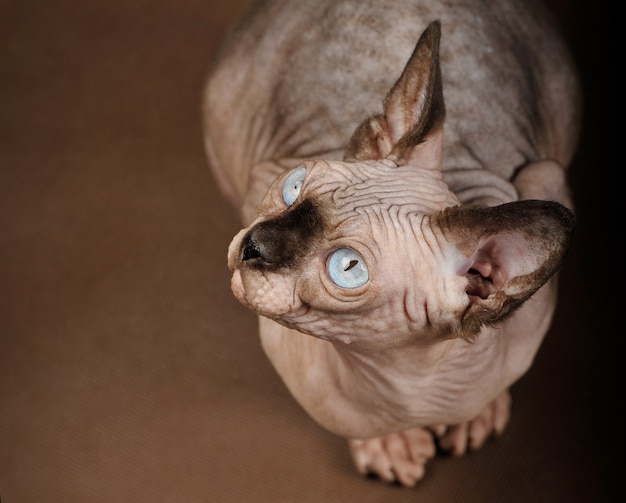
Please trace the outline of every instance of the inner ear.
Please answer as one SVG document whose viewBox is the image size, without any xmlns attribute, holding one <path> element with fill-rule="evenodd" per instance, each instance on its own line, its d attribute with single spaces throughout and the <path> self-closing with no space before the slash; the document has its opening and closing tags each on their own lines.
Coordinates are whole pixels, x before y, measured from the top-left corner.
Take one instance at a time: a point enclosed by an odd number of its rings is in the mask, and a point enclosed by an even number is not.
<svg viewBox="0 0 626 503">
<path fill-rule="evenodd" d="M 530 239 L 524 233 L 504 231 L 478 239 L 476 250 L 468 263 L 465 274 L 468 280 L 467 294 L 478 299 L 487 299 L 492 295 L 504 289 L 508 286 L 510 291 L 511 284 L 509 280 L 515 277 L 521 278 L 535 273 L 540 266 L 540 255 L 531 254 L 529 250 L 535 247 L 535 243 L 529 243 Z"/>
<path fill-rule="evenodd" d="M 465 274 L 468 280 L 468 285 L 466 291 L 470 298 L 475 297 L 482 299 L 486 299 L 491 295 L 495 293 L 502 288 L 505 279 L 502 275 L 500 270 L 494 265 L 492 256 L 488 254 L 486 256 L 483 252 L 479 252 L 480 257 L 477 257 L 473 260 Z"/>
<path fill-rule="evenodd" d="M 460 319 L 462 336 L 470 339 L 477 334 L 482 326 L 500 322 L 515 311 L 556 273 L 563 263 L 573 233 L 574 217 L 568 209 L 557 203 L 545 201 L 524 200 L 493 207 L 480 207 L 460 206 L 447 209 L 433 216 L 433 224 L 439 226 L 447 241 L 457 249 L 464 258 L 456 266 L 458 274 L 465 275 L 467 281 L 465 293 L 468 298 L 468 304 Z"/>
</svg>

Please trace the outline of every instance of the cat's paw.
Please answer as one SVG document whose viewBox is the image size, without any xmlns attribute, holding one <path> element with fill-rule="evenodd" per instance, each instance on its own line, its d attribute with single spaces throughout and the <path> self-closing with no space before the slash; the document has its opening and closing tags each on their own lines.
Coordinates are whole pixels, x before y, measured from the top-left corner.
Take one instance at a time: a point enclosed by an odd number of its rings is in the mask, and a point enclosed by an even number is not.
<svg viewBox="0 0 626 503">
<path fill-rule="evenodd" d="M 510 414 L 511 398 L 507 389 L 495 399 L 473 420 L 455 425 L 445 427 L 441 426 L 432 428 L 438 438 L 438 443 L 440 448 L 456 456 L 464 455 L 469 450 L 478 450 L 491 435 L 499 435 L 504 429 L 509 420 Z"/>
<path fill-rule="evenodd" d="M 423 428 L 413 428 L 404 431 L 374 438 L 353 440 L 349 441 L 351 454 L 358 471 L 364 475 L 374 474 L 386 481 L 392 483 L 396 482 L 408 487 L 412 487 L 424 477 L 426 463 L 436 454 L 436 448 L 432 432 Z"/>
</svg>

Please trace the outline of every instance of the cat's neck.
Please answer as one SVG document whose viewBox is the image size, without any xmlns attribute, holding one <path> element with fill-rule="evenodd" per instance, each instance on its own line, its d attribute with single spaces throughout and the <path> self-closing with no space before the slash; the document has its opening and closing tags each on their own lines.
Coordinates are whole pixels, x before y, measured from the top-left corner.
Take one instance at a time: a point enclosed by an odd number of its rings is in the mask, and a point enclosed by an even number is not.
<svg viewBox="0 0 626 503">
<path fill-rule="evenodd" d="M 460 339 L 439 340 L 426 344 L 380 350 L 369 350 L 346 344 L 324 341 L 281 326 L 261 317 L 261 338 L 265 351 L 292 394 L 310 415 L 326 428 L 341 436 L 352 438 L 375 436 L 391 431 L 397 431 L 418 425 L 429 426 L 458 417 L 460 422 L 477 394 L 490 394 L 494 392 L 483 380 L 487 370 L 498 366 L 498 344 L 468 343 Z M 474 392 L 468 395 L 467 388 Z"/>
</svg>

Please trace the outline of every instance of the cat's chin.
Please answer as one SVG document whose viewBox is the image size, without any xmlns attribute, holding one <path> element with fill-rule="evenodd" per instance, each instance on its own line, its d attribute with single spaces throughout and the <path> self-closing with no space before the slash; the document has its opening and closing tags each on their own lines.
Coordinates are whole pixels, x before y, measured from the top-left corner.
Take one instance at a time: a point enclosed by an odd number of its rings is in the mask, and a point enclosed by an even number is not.
<svg viewBox="0 0 626 503">
<path fill-rule="evenodd" d="M 283 316 L 294 311 L 300 304 L 294 294 L 294 286 L 291 281 L 281 275 L 268 275 L 249 270 L 235 269 L 231 278 L 231 289 L 235 297 L 243 304 L 260 315 L 272 318 Z"/>
<path fill-rule="evenodd" d="M 236 269 L 233 273 L 231 279 L 231 289 L 236 299 L 244 305 L 248 305 L 246 298 L 244 289 L 240 270 Z"/>
</svg>

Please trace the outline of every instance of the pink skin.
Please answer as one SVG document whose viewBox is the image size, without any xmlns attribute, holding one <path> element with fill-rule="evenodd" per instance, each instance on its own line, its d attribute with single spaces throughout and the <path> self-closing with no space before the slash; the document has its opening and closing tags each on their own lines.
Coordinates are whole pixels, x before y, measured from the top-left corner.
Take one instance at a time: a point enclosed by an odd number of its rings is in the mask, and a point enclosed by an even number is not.
<svg viewBox="0 0 626 503">
<path fill-rule="evenodd" d="M 577 87 L 560 42 L 549 34 L 549 27 L 525 10 L 527 3 L 503 0 L 496 7 L 469 0 L 449 9 L 446 2 L 415 0 L 422 12 L 411 18 L 408 9 L 384 9 L 375 1 L 300 0 L 291 6 L 271 2 L 247 20 L 217 64 L 208 85 L 205 112 L 207 150 L 219 184 L 240 211 L 246 226 L 232 241 L 228 254 L 234 296 L 258 315 L 262 346 L 292 395 L 320 425 L 347 439 L 357 471 L 411 487 L 424 476 L 425 466 L 439 448 L 458 456 L 482 446 L 489 437 L 502 434 L 510 415 L 509 387 L 528 370 L 549 326 L 556 301 L 556 274 L 566 249 L 573 219 L 561 205 L 530 200 L 556 201 L 571 208 L 564 172 L 575 148 Z M 356 286 L 338 284 L 331 273 L 330 259 L 338 249 L 349 250 L 369 276 Z M 535 71 L 544 73 L 539 80 L 527 76 L 528 65 L 516 65 L 518 54 L 504 49 L 541 39 Z M 306 173 L 292 199 L 284 200 L 285 179 L 299 166 Z M 309 200 L 314 223 L 304 233 L 292 217 Z M 530 31 L 509 42 L 509 33 L 495 28 L 504 16 L 513 25 Z M 371 33 L 353 20 L 386 32 L 363 54 Z M 440 64 L 440 25 L 434 19 L 450 22 Z M 322 11 L 320 1 L 333 15 L 312 25 L 307 18 Z M 527 90 L 543 85 L 538 101 L 530 107 Z M 270 244 L 280 234 L 290 254 Z M 490 47 L 490 65 L 482 64 L 482 48 Z M 415 47 L 415 29 L 424 29 Z M 397 81 L 384 80 L 397 71 Z"/>
</svg>

